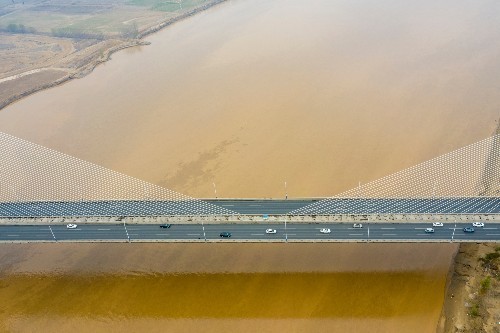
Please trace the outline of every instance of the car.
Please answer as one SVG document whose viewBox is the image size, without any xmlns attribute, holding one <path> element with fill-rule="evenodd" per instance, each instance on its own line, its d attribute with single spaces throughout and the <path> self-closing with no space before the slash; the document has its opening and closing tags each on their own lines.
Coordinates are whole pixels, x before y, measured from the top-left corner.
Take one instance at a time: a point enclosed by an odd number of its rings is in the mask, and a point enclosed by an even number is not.
<svg viewBox="0 0 500 333">
<path fill-rule="evenodd" d="M 277 232 L 277 230 L 275 229 L 266 229 L 266 234 L 276 234 Z"/>
<path fill-rule="evenodd" d="M 484 227 L 484 223 L 480 222 L 475 222 L 471 224 L 473 225 L 471 226 L 476 227 Z"/>
<path fill-rule="evenodd" d="M 353 226 L 353 228 L 361 228 L 364 226 L 360 223 L 355 223 Z"/>
<path fill-rule="evenodd" d="M 220 235 L 221 238 L 229 238 L 233 235 L 229 232 L 221 232 Z"/>
<path fill-rule="evenodd" d="M 472 227 L 466 227 L 462 229 L 464 230 L 463 231 L 466 233 L 472 233 L 476 230 Z"/>
<path fill-rule="evenodd" d="M 162 224 L 161 223 L 160 228 L 170 228 L 171 226 L 171 224 Z"/>
<path fill-rule="evenodd" d="M 318 231 L 321 233 L 327 234 L 331 233 L 331 230 L 328 228 L 322 228 Z"/>
<path fill-rule="evenodd" d="M 443 223 L 439 222 L 435 222 L 431 225 L 434 227 L 443 227 Z"/>
<path fill-rule="evenodd" d="M 434 233 L 435 232 L 433 228 L 427 228 L 423 231 L 426 233 Z"/>
<path fill-rule="evenodd" d="M 67 224 L 67 229 L 76 229 L 77 228 L 77 224 Z"/>
</svg>

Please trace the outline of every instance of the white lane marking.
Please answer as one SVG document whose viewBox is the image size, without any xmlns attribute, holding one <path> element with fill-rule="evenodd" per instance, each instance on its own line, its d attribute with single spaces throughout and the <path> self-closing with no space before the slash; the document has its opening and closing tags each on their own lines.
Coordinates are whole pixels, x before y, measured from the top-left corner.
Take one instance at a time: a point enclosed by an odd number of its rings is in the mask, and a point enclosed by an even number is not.
<svg viewBox="0 0 500 333">
<path fill-rule="evenodd" d="M 363 234 L 349 234 L 349 236 L 363 236 Z"/>
<path fill-rule="evenodd" d="M 139 234 L 128 234 L 131 236 L 139 236 Z"/>
<path fill-rule="evenodd" d="M 392 227 L 390 228 L 381 228 L 381 230 L 393 230 L 396 228 Z"/>
<path fill-rule="evenodd" d="M 17 237 L 20 235 L 8 235 L 6 236 L 13 237 Z"/>
<path fill-rule="evenodd" d="M 396 236 L 396 234 L 382 234 L 382 236 Z"/>
<path fill-rule="evenodd" d="M 189 236 L 200 236 L 200 234 L 186 234 Z"/>
<path fill-rule="evenodd" d="M 109 231 L 112 229 L 96 229 L 99 231 Z"/>
<path fill-rule="evenodd" d="M 232 204 L 222 204 L 221 206 L 227 207 L 231 206 L 231 207 L 235 205 Z"/>
<path fill-rule="evenodd" d="M 413 228 L 416 230 L 424 230 L 428 228 L 426 228 Z"/>
<path fill-rule="evenodd" d="M 250 234 L 253 236 L 262 236 L 265 234 Z"/>
<path fill-rule="evenodd" d="M 167 236 L 170 234 L 160 234 L 162 233 L 158 234 L 158 233 L 155 235 L 160 236 Z"/>
</svg>

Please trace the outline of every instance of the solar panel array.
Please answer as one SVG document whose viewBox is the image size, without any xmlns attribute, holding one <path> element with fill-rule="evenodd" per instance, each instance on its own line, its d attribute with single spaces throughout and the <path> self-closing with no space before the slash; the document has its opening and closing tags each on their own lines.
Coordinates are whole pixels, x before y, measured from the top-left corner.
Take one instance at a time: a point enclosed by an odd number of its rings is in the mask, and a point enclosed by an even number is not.
<svg viewBox="0 0 500 333">
<path fill-rule="evenodd" d="M 0 216 L 124 216 L 163 215 L 237 215 L 232 211 L 201 200 L 193 198 L 159 186 L 65 154 L 5 133 L 0 132 L 0 203 Z"/>
<path fill-rule="evenodd" d="M 457 214 L 464 213 L 469 214 L 497 212 L 500 205 L 500 133 L 488 138 L 379 179 L 359 186 L 334 196 L 292 211 L 288 215 L 371 214 L 401 213 L 408 214 L 421 214 L 430 213 Z"/>
</svg>

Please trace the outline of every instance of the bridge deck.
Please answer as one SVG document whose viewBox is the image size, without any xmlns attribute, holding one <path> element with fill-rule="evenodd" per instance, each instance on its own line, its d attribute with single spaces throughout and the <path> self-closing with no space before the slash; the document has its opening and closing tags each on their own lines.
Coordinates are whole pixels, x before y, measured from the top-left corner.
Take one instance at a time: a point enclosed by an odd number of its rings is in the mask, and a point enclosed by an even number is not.
<svg viewBox="0 0 500 333">
<path fill-rule="evenodd" d="M 367 242 L 450 242 L 486 241 L 500 242 L 500 223 L 486 223 L 484 227 L 478 228 L 472 233 L 465 233 L 462 228 L 470 225 L 446 223 L 441 227 L 434 227 L 435 232 L 430 234 L 423 231 L 432 224 L 419 222 L 421 223 L 374 223 L 363 224 L 363 229 L 353 228 L 353 224 L 343 223 L 287 223 L 286 228 L 284 223 L 232 224 L 203 225 L 198 223 L 194 224 L 175 224 L 168 228 L 160 228 L 158 224 L 78 224 L 77 229 L 68 229 L 65 224 L 47 225 L 0 225 L 0 242 L 53 242 L 57 241 L 74 242 L 118 241 L 123 242 L 204 242 L 228 241 L 253 242 Z M 220 233 L 224 231 L 232 233 L 230 238 L 221 238 Z M 266 234 L 268 228 L 276 229 L 276 234 Z M 321 227 L 330 229 L 330 233 L 324 233 L 320 232 Z"/>
<path fill-rule="evenodd" d="M 465 197 L 467 198 L 405 199 L 368 199 L 358 198 L 322 200 L 318 199 L 296 200 L 250 200 L 246 199 L 230 200 L 206 200 L 205 203 L 230 210 L 236 214 L 253 215 L 280 215 L 284 214 L 303 215 L 365 214 L 500 214 L 500 198 L 494 197 Z M 212 215 L 202 211 L 198 212 L 186 210 L 190 203 L 179 201 L 142 201 L 89 201 L 67 202 L 14 202 L 0 203 L 0 218 L 31 217 L 97 216 L 141 216 L 182 215 Z"/>
</svg>

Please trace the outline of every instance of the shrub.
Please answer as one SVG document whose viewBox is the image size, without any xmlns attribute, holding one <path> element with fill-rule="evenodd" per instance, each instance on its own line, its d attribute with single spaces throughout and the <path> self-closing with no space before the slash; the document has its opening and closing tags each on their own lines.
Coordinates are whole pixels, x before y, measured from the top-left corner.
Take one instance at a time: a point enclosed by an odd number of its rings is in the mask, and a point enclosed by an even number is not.
<svg viewBox="0 0 500 333">
<path fill-rule="evenodd" d="M 10 23 L 4 28 L 0 30 L 5 31 L 11 33 L 25 34 L 26 33 L 35 33 L 36 31 L 36 29 L 32 27 L 28 27 L 23 24 Z"/>
<path fill-rule="evenodd" d="M 479 306 L 478 304 L 474 304 L 470 309 L 469 314 L 472 317 L 478 317 L 479 315 Z"/>
<path fill-rule="evenodd" d="M 486 278 L 481 281 L 480 286 L 480 291 L 481 293 L 485 293 L 490 288 L 491 284 L 491 278 L 492 277 L 488 276 Z"/>
</svg>

